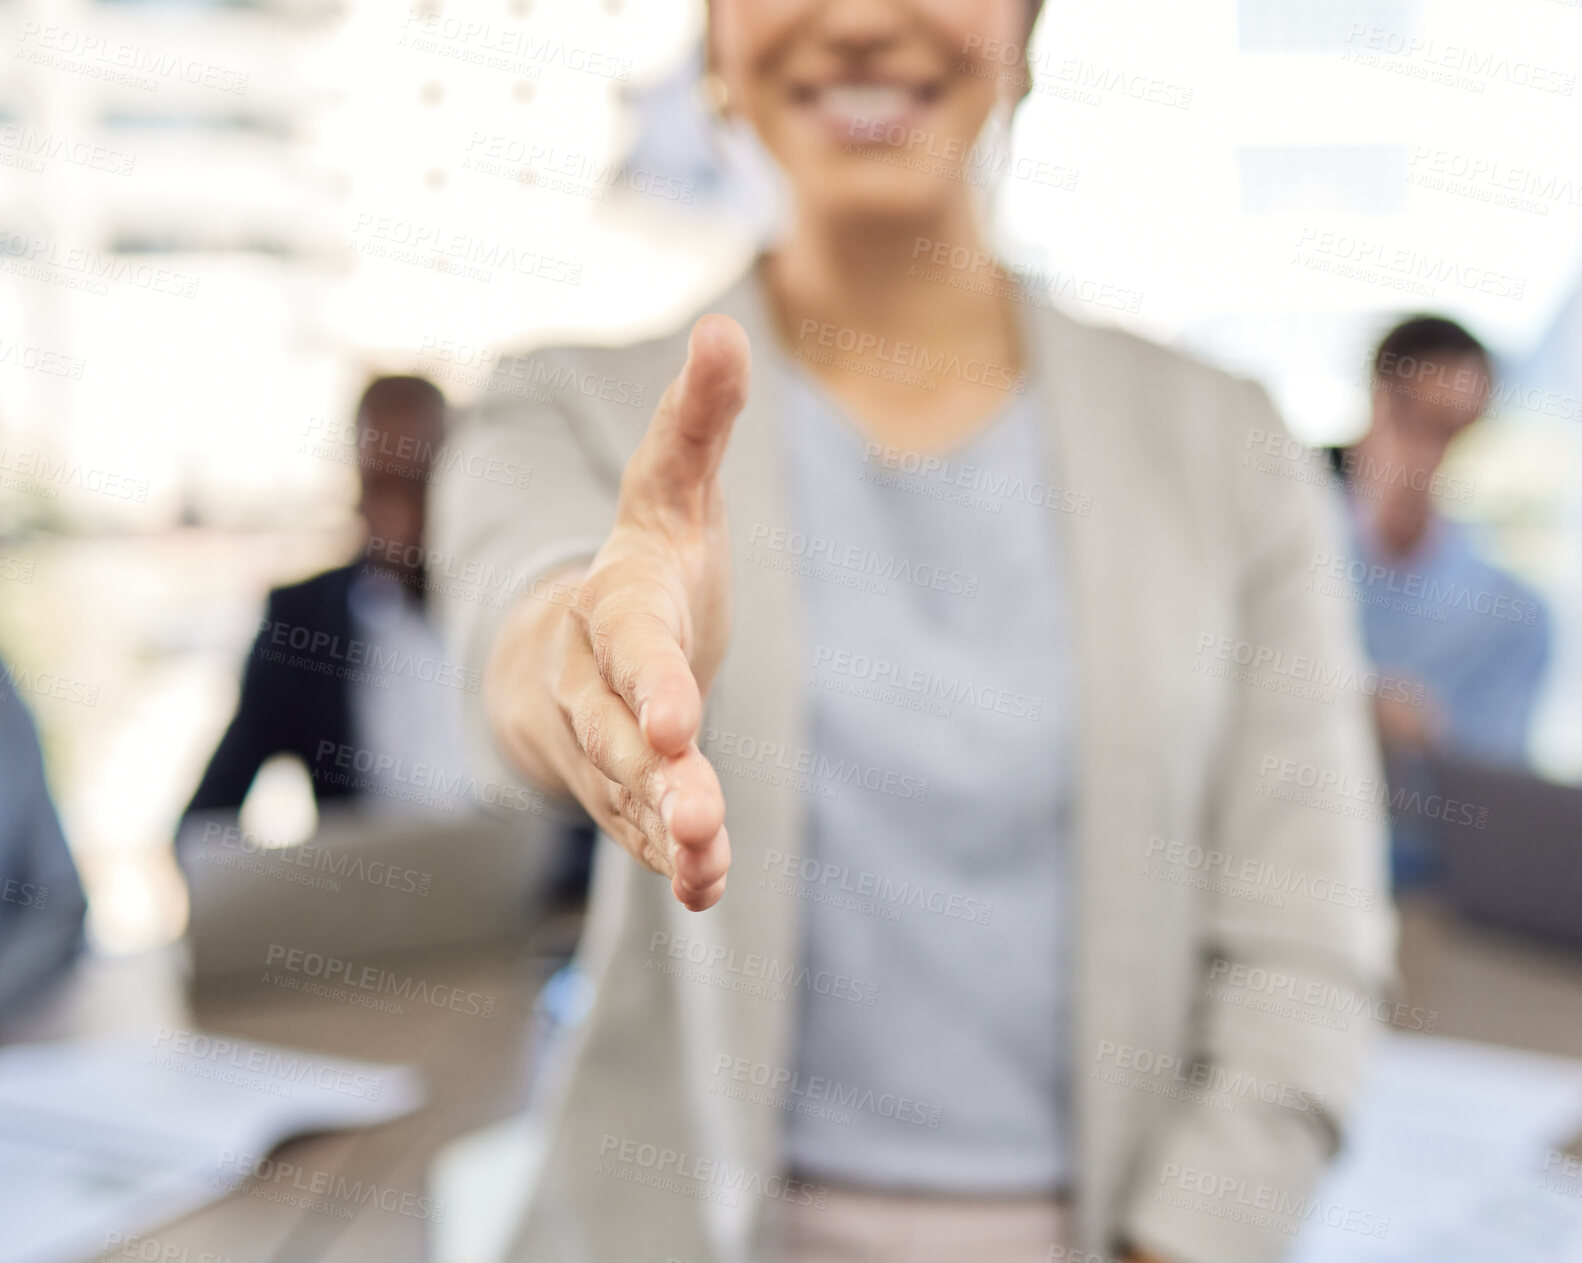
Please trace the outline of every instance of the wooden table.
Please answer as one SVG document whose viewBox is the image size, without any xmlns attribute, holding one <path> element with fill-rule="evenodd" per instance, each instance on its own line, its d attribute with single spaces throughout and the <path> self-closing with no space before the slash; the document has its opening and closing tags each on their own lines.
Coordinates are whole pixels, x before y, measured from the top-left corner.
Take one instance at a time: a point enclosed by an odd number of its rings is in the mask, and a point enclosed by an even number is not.
<svg viewBox="0 0 1582 1263">
<path fill-rule="evenodd" d="M 351 1057 L 416 1063 L 429 1079 L 431 1101 L 413 1116 L 382 1127 L 301 1139 L 275 1150 L 274 1160 L 301 1173 L 271 1180 L 253 1180 L 238 1192 L 179 1222 L 151 1231 L 138 1253 L 108 1252 L 103 1261 L 133 1257 L 191 1263 L 415 1263 L 427 1257 L 431 1223 L 415 1210 L 427 1192 L 428 1165 L 450 1139 L 522 1109 L 530 1070 L 529 1021 L 533 997 L 555 962 L 518 944 L 444 955 L 428 954 L 406 967 L 433 983 L 460 986 L 497 998 L 493 1016 L 486 1020 L 437 1008 L 390 1015 L 258 986 L 190 999 L 184 983 L 184 954 L 179 947 L 129 958 L 88 961 L 69 982 L 22 1020 L 0 1028 L 0 1040 L 63 1038 L 164 1025 L 209 1031 Z M 1435 1014 L 1439 1034 L 1582 1058 L 1582 955 L 1459 923 L 1440 906 L 1415 901 L 1402 909 L 1401 962 L 1405 1001 Z M 292 1205 L 286 1198 L 306 1196 L 298 1187 L 333 1177 L 380 1187 L 380 1197 L 398 1209 L 320 1199 L 317 1206 Z M 400 1195 L 410 1195 L 406 1214 L 400 1208 Z"/>
</svg>

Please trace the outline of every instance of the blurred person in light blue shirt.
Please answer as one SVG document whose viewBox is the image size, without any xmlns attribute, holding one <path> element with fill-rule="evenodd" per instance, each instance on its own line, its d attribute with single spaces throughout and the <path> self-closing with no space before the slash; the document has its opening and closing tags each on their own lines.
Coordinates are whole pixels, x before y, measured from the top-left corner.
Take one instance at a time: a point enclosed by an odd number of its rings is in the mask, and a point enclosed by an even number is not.
<svg viewBox="0 0 1582 1263">
<path fill-rule="evenodd" d="M 1550 616 L 1540 596 L 1522 581 L 1479 555 L 1465 527 L 1444 515 L 1434 501 L 1468 500 L 1474 487 L 1439 470 L 1451 441 L 1481 416 L 1491 394 L 1492 364 L 1483 344 L 1458 324 L 1438 316 L 1414 316 L 1393 328 L 1373 356 L 1371 426 L 1355 445 L 1334 454 L 1347 490 L 1352 556 L 1319 561 L 1314 569 L 1354 583 L 1367 651 L 1379 670 L 1402 679 L 1413 687 L 1374 699 L 1380 731 L 1397 791 L 1422 782 L 1429 756 L 1439 753 L 1512 767 L 1526 764 L 1529 729 L 1550 655 Z M 1418 884 L 1434 873 L 1430 821 L 1396 812 L 1396 876 L 1401 884 Z"/>
<path fill-rule="evenodd" d="M 81 947 L 85 902 L 82 888 L 47 786 L 40 747 L 33 720 L 4 665 L 0 663 L 0 1017 L 4 1017 L 66 967 Z"/>
</svg>

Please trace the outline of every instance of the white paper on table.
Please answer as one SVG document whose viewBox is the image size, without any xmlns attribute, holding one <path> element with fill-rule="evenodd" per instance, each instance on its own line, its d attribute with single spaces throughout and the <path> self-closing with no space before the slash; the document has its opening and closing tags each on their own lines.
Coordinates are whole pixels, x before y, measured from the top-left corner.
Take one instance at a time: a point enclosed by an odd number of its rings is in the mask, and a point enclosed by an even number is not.
<svg viewBox="0 0 1582 1263">
<path fill-rule="evenodd" d="M 526 1189 L 530 1189 L 543 1153 L 542 1123 L 536 1114 L 527 1113 L 467 1134 L 447 1145 L 436 1157 L 430 1168 L 429 1184 L 434 1204 L 446 1206 L 444 1219 L 433 1224 L 430 1243 L 435 1263 L 502 1263 L 522 1213 Z"/>
<path fill-rule="evenodd" d="M 1567 1178 L 1559 1150 L 1582 1129 L 1582 1062 L 1438 1037 L 1395 1034 L 1386 1039 L 1369 1088 L 1352 1123 L 1346 1150 L 1315 1193 L 1317 1208 L 1301 1230 L 1289 1263 L 1577 1263 L 1582 1260 L 1582 1181 Z M 1376 1236 L 1355 1230 L 1358 1224 L 1370 1224 Z"/>
<path fill-rule="evenodd" d="M 244 1183 L 251 1163 L 294 1134 L 387 1122 L 417 1109 L 425 1094 L 415 1068 L 347 1060 L 203 1033 L 165 1030 L 137 1039 L 22 1045 L 0 1051 L 0 1263 L 71 1263 L 104 1253 L 111 1244 L 191 1212 Z"/>
</svg>

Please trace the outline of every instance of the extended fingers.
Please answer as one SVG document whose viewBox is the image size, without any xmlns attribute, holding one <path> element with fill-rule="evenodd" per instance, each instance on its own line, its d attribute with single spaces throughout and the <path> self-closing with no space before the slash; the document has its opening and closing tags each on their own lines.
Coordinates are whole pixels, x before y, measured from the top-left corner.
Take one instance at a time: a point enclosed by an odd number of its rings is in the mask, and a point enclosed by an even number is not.
<svg viewBox="0 0 1582 1263">
<path fill-rule="evenodd" d="M 708 843 L 697 847 L 677 847 L 674 852 L 673 894 L 692 911 L 702 910 L 715 904 L 723 893 L 731 860 L 731 852 L 727 831 L 722 827 Z"/>
<path fill-rule="evenodd" d="M 591 765 L 628 795 L 626 802 L 615 804 L 622 814 L 656 835 L 656 842 L 665 837 L 684 848 L 708 845 L 723 826 L 724 802 L 716 774 L 694 744 L 689 742 L 679 754 L 660 754 L 646 742 L 626 701 L 611 690 L 591 663 L 577 673 L 581 682 L 562 699 L 563 710 L 576 742 Z M 650 812 L 652 819 L 642 819 L 638 811 Z M 579 652 L 592 655 L 585 644 Z"/>
<path fill-rule="evenodd" d="M 641 796 L 600 772 L 589 763 L 583 765 L 586 783 L 580 796 L 591 807 L 603 807 L 594 813 L 608 833 L 646 867 L 671 879 L 672 892 L 689 910 L 700 911 L 714 905 L 722 895 L 732 856 L 727 831 L 715 823 L 723 818 L 722 799 L 710 804 L 706 795 L 693 795 L 685 808 L 677 809 L 675 794 L 663 800 L 663 811 L 657 810 Z M 694 745 L 687 756 L 701 758 Z M 678 842 L 676 834 L 689 840 Z"/>
<path fill-rule="evenodd" d="M 637 718 L 642 736 L 656 753 L 678 755 L 697 734 L 703 706 L 696 680 L 680 642 L 680 618 L 674 602 L 656 592 L 601 602 L 588 616 L 588 638 L 600 676 Z"/>
</svg>

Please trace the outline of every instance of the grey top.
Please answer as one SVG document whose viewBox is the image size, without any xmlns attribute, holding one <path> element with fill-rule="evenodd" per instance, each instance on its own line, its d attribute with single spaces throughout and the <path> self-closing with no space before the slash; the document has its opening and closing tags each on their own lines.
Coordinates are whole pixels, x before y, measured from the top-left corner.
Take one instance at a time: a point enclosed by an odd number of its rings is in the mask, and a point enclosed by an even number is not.
<svg viewBox="0 0 1582 1263">
<path fill-rule="evenodd" d="M 792 1167 L 812 1179 L 884 1188 L 978 1195 L 1040 1193 L 1061 1188 L 1068 1173 L 1065 1073 L 1067 986 L 1064 895 L 1068 789 L 1067 631 L 1058 572 L 1058 513 L 1048 501 L 1046 450 L 1034 393 L 1008 395 L 1004 410 L 960 448 L 933 462 L 871 444 L 813 379 L 782 363 L 787 383 L 781 430 L 791 531 L 805 534 L 804 590 L 808 743 L 819 768 L 863 768 L 860 777 L 821 777 L 810 797 L 804 852 L 766 863 L 768 881 L 803 904 L 807 968 L 877 983 L 870 1005 L 815 993 L 805 999 L 792 1074 L 779 1091 Z"/>
</svg>

